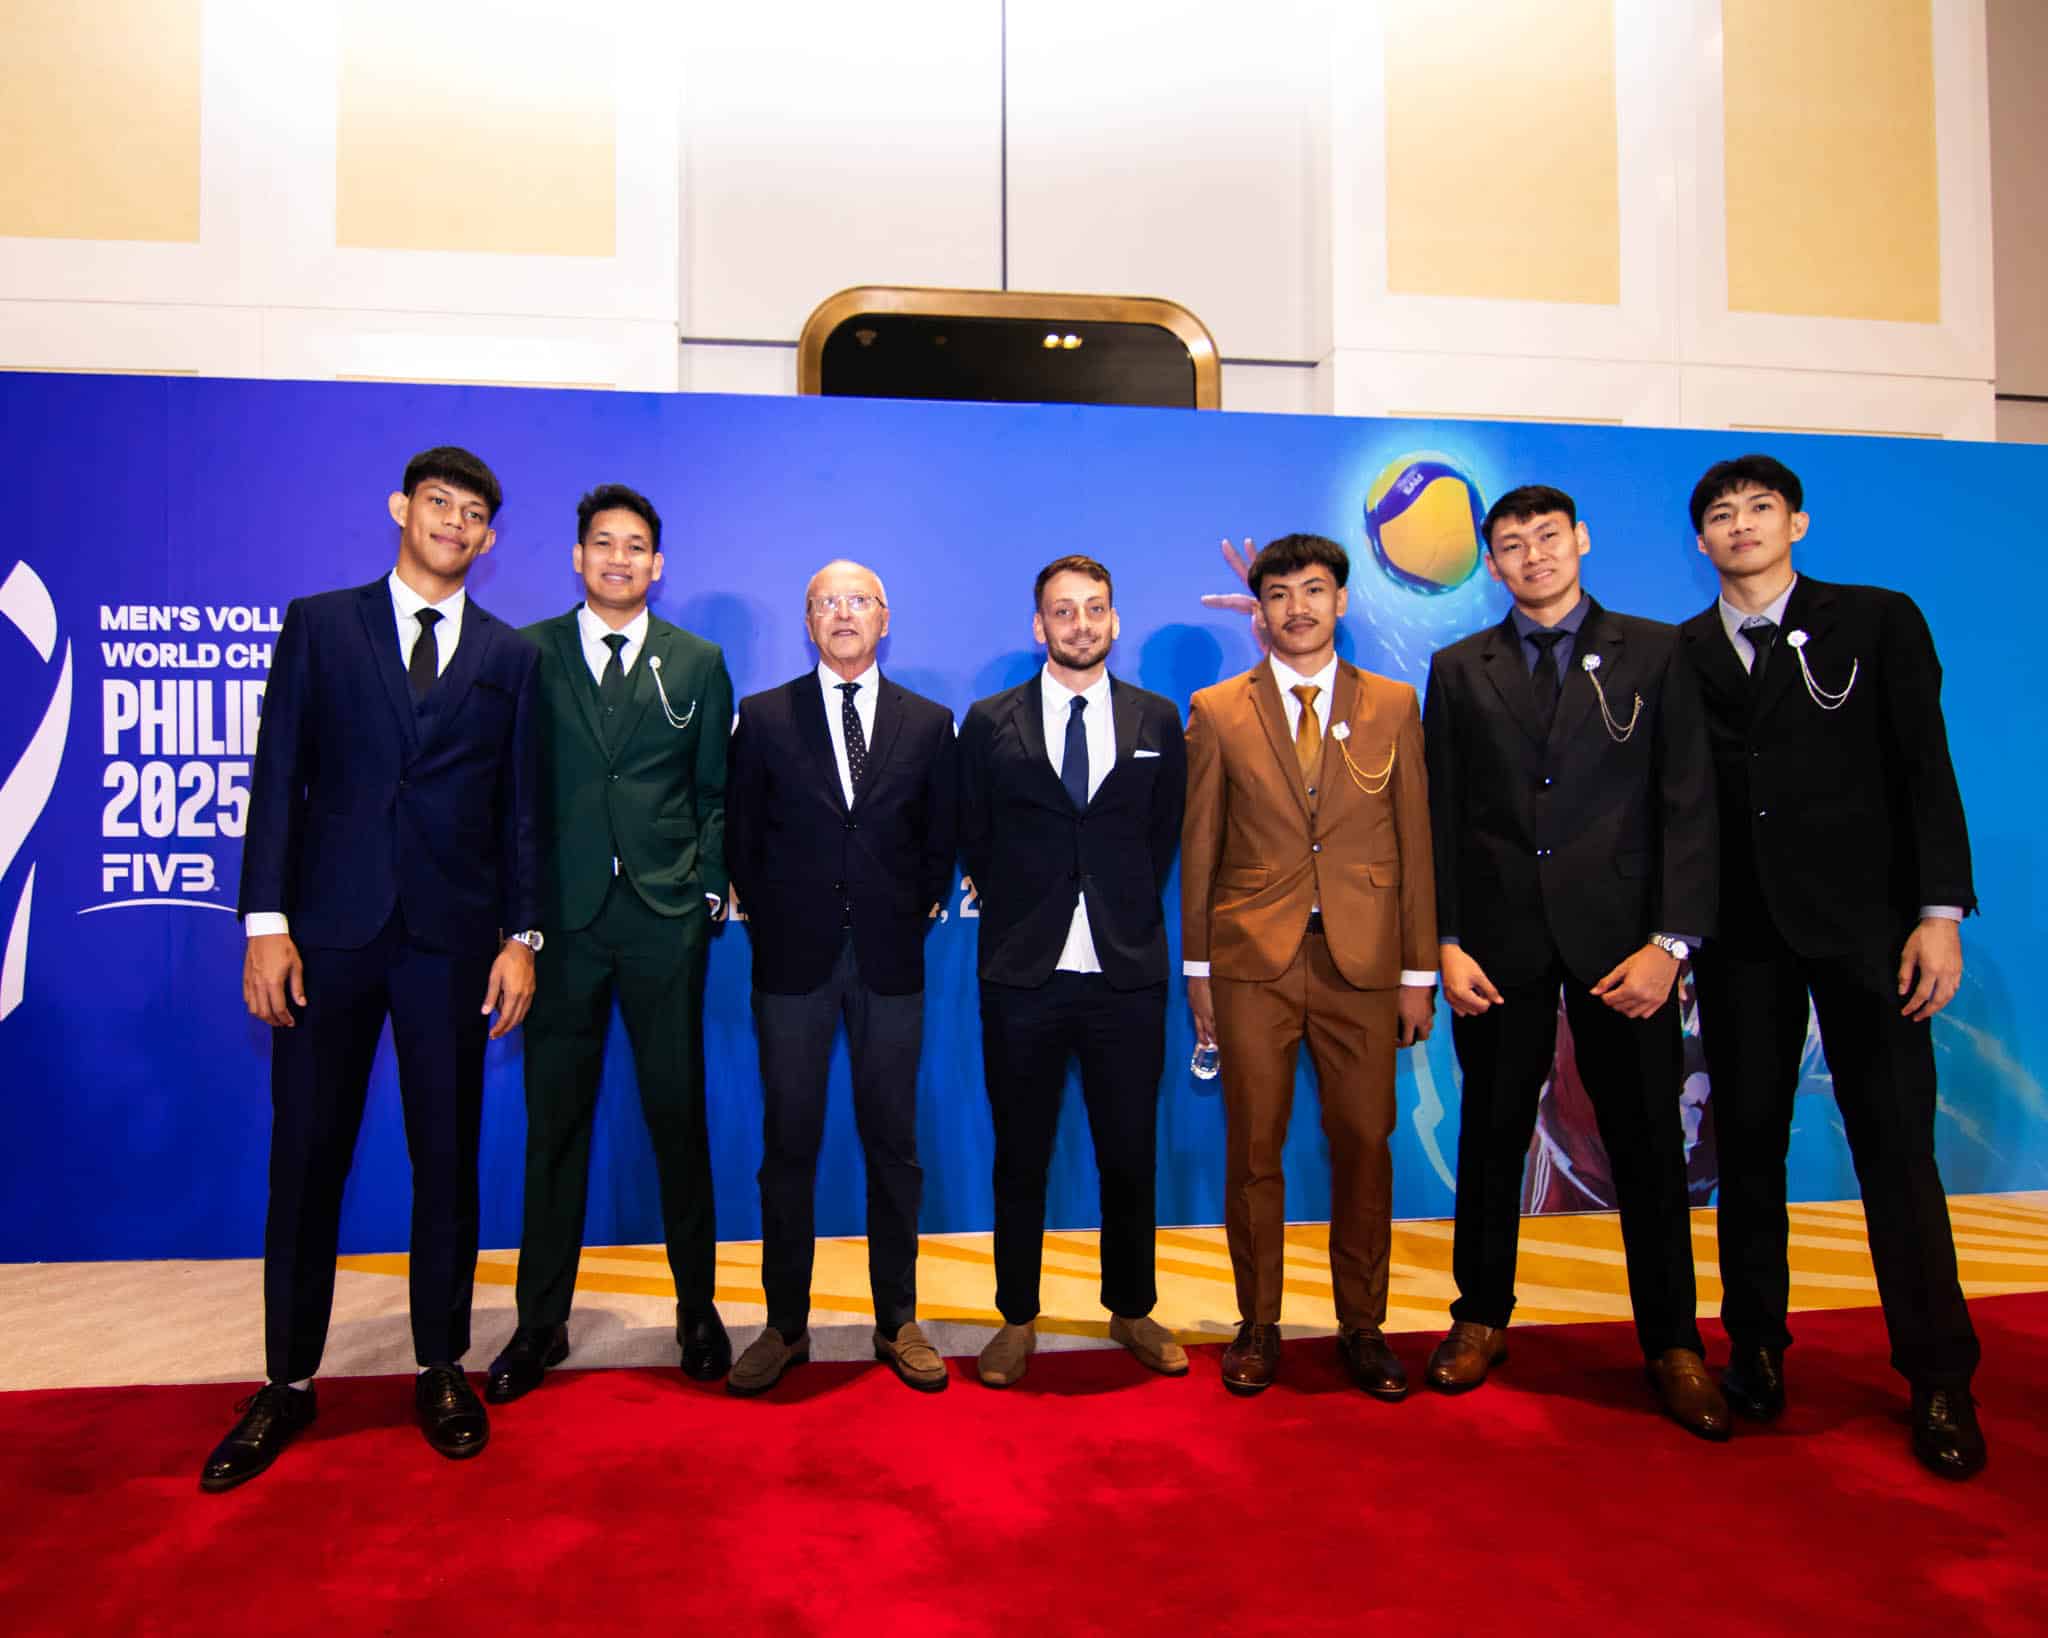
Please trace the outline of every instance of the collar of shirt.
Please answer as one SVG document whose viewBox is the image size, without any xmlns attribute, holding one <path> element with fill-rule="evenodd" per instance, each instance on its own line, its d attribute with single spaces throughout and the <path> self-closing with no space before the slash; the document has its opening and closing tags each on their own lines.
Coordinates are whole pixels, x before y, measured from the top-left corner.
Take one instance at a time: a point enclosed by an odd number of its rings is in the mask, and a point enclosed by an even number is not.
<svg viewBox="0 0 2048 1638">
<path fill-rule="evenodd" d="M 1745 620 L 1762 617 L 1781 627 L 1790 598 L 1799 581 L 1796 573 L 1783 592 L 1761 611 L 1751 615 L 1738 610 L 1723 596 L 1717 598 L 1717 607 L 1724 630 L 1747 664 L 1753 657 L 1754 650 L 1747 637 L 1741 636 L 1740 629 Z"/>
<path fill-rule="evenodd" d="M 845 697 L 839 692 L 843 684 L 850 680 L 856 684 L 855 703 L 865 725 L 871 720 L 874 701 L 878 692 L 879 668 L 874 662 L 855 679 L 844 679 L 821 661 L 815 669 L 830 715 L 835 718 Z"/>
<path fill-rule="evenodd" d="M 603 673 L 608 665 L 611 651 L 603 639 L 614 630 L 585 603 L 577 609 L 577 622 L 583 653 L 594 677 L 601 682 Z M 650 621 L 650 611 L 643 607 L 633 620 L 617 631 L 628 639 L 620 652 L 622 670 L 631 672 L 645 643 Z"/>
<path fill-rule="evenodd" d="M 1291 691 L 1296 685 L 1307 684 L 1316 686 L 1319 690 L 1314 703 L 1320 726 L 1328 730 L 1338 660 L 1334 655 L 1316 674 L 1306 675 L 1297 672 L 1287 665 L 1276 655 L 1269 656 L 1269 664 L 1278 685 L 1290 732 L 1298 728 L 1300 701 Z"/>
<path fill-rule="evenodd" d="M 1087 689 L 1077 692 L 1055 680 L 1048 665 L 1041 669 L 1041 689 L 1044 715 L 1049 726 L 1057 720 L 1062 733 L 1071 708 L 1070 701 L 1076 697 L 1086 699 L 1091 707 L 1100 708 L 1108 701 L 1110 687 L 1109 676 L 1106 670 Z"/>
<path fill-rule="evenodd" d="M 1550 627 L 1544 627 L 1518 607 L 1511 608 L 1510 619 L 1521 642 L 1523 656 L 1531 673 L 1540 660 L 1540 655 L 1535 645 L 1529 640 L 1533 633 L 1545 630 L 1565 632 L 1565 640 L 1555 646 L 1559 672 L 1569 663 L 1576 645 L 1576 639 L 1589 613 L 1590 601 L 1583 592 L 1571 611 Z"/>
<path fill-rule="evenodd" d="M 416 618 L 421 610 L 432 606 L 444 616 L 435 629 L 438 661 L 443 670 L 458 641 L 466 600 L 466 588 L 460 588 L 439 603 L 432 603 L 404 582 L 394 569 L 387 577 L 387 585 L 393 602 L 396 628 L 400 639 L 401 651 L 408 659 L 419 630 Z"/>
<path fill-rule="evenodd" d="M 1048 667 L 1041 670 L 1042 720 L 1048 758 L 1056 774 L 1064 775 L 1066 739 L 1072 701 L 1078 697 L 1089 702 L 1082 718 L 1088 753 L 1089 791 L 1091 797 L 1107 775 L 1116 758 L 1114 727 L 1109 709 L 1110 681 L 1106 671 L 1087 689 L 1077 693 L 1053 678 Z"/>
</svg>

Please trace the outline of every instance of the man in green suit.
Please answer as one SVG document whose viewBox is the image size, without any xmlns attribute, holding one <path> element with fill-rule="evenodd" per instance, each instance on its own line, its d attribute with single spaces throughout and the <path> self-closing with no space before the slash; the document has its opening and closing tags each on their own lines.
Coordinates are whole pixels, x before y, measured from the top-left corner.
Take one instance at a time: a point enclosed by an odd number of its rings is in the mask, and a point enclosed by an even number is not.
<svg viewBox="0 0 2048 1638">
<path fill-rule="evenodd" d="M 734 693 L 720 648 L 650 614 L 647 595 L 663 569 L 660 516 L 645 496 L 611 483 L 582 497 L 572 562 L 587 591 L 583 605 L 522 633 L 540 651 L 541 927 L 536 1004 L 527 1019 L 524 1063 L 528 1124 L 523 1237 L 517 1275 L 518 1328 L 490 1369 L 486 1396 L 496 1404 L 519 1398 L 569 1354 L 567 1323 L 582 1246 L 592 1120 L 615 994 L 626 1026 L 658 1170 L 667 1250 L 678 1296 L 677 1334 L 684 1373 L 703 1381 L 725 1375 L 732 1351 L 714 1302 L 714 1209 L 706 1127 L 701 1012 L 709 927 L 724 916 L 729 891 L 724 848 L 726 769 Z"/>
</svg>

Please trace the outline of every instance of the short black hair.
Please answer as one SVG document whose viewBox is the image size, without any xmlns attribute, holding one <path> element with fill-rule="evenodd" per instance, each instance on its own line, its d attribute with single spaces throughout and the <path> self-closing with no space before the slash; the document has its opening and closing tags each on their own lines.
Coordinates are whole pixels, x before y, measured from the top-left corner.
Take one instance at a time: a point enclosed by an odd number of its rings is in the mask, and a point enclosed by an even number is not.
<svg viewBox="0 0 2048 1638">
<path fill-rule="evenodd" d="M 468 450 L 455 446 L 438 446 L 415 455 L 407 464 L 402 483 L 402 492 L 410 499 L 421 482 L 439 480 L 476 494 L 486 502 L 489 518 L 493 519 L 502 505 L 503 493 L 499 480 L 483 460 Z"/>
<path fill-rule="evenodd" d="M 1481 526 L 1482 536 L 1489 552 L 1496 523 L 1502 520 L 1521 522 L 1552 513 L 1563 513 L 1570 525 L 1577 522 L 1576 506 L 1571 496 L 1554 487 L 1545 485 L 1524 485 L 1506 492 L 1497 499 L 1486 513 Z"/>
<path fill-rule="evenodd" d="M 1337 587 L 1342 588 L 1348 583 L 1349 557 L 1343 547 L 1327 537 L 1305 533 L 1291 533 L 1272 540 L 1261 549 L 1247 570 L 1247 582 L 1254 596 L 1260 595 L 1263 580 L 1269 576 L 1286 576 L 1314 566 L 1330 568 Z"/>
<path fill-rule="evenodd" d="M 649 530 L 653 551 L 661 551 L 662 521 L 653 504 L 643 495 L 623 484 L 607 483 L 598 486 L 580 498 L 577 507 L 577 540 L 579 544 L 586 542 L 594 517 L 601 512 L 614 509 L 628 510 L 640 517 Z"/>
<path fill-rule="evenodd" d="M 1690 498 L 1690 516 L 1696 534 L 1700 533 L 1706 511 L 1721 498 L 1752 488 L 1775 492 L 1782 496 L 1793 513 L 1803 511 L 1803 487 L 1797 475 L 1780 461 L 1766 454 L 1752 453 L 1716 463 L 1708 468 L 1695 487 Z"/>
<path fill-rule="evenodd" d="M 1114 599 L 1113 584 L 1110 572 L 1101 562 L 1085 555 L 1072 554 L 1055 559 L 1038 572 L 1034 585 L 1034 608 L 1042 608 L 1044 589 L 1051 579 L 1062 573 L 1077 573 L 1104 585 L 1106 599 L 1113 605 Z"/>
</svg>

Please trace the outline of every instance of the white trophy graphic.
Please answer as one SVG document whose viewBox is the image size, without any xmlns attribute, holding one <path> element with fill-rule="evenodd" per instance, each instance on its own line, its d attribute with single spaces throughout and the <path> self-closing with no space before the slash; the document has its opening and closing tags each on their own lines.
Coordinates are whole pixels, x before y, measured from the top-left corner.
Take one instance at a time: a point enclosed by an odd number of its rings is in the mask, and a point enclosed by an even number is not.
<svg viewBox="0 0 2048 1638">
<path fill-rule="evenodd" d="M 50 700 L 31 739 L 0 787 L 0 882 L 21 852 L 54 787 L 64 751 L 70 717 L 73 675 L 71 642 L 65 641 L 58 661 L 58 624 L 55 606 L 45 583 L 25 561 L 20 561 L 0 585 L 0 612 L 36 650 L 47 667 L 55 663 L 57 673 Z M 35 871 L 32 862 L 11 911 L 0 905 L 7 927 L 4 958 L 0 958 L 0 1021 L 21 1005 L 25 988 Z"/>
</svg>

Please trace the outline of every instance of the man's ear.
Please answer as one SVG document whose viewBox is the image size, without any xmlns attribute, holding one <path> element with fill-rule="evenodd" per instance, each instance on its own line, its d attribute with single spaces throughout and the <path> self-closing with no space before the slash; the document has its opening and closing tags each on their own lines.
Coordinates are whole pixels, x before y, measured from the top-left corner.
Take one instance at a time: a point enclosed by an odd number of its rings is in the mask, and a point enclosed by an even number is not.
<svg viewBox="0 0 2048 1638">
<path fill-rule="evenodd" d="M 476 554 L 478 557 L 489 553 L 494 545 L 496 537 L 494 530 L 487 530 L 485 537 Z"/>
<path fill-rule="evenodd" d="M 1047 641 L 1043 617 L 1038 613 L 1034 612 L 1032 619 L 1032 633 L 1034 642 L 1043 646 Z"/>
<path fill-rule="evenodd" d="M 1588 554 L 1590 550 L 1590 535 L 1589 530 L 1585 522 L 1581 520 L 1575 524 L 1574 529 L 1578 555 L 1583 556 Z"/>
<path fill-rule="evenodd" d="M 1348 608 L 1348 587 L 1341 587 L 1337 589 L 1335 604 L 1335 612 L 1338 617 L 1344 616 Z"/>
<path fill-rule="evenodd" d="M 651 561 L 651 582 L 657 582 L 661 580 L 664 567 L 664 558 L 662 553 L 658 550 L 653 553 Z"/>
<path fill-rule="evenodd" d="M 1801 511 L 1792 513 L 1789 519 L 1790 532 L 1789 537 L 1792 542 L 1796 543 L 1804 538 L 1810 523 L 1809 515 Z"/>
<path fill-rule="evenodd" d="M 1111 641 L 1119 640 L 1121 633 L 1120 615 L 1112 608 L 1111 615 Z"/>
<path fill-rule="evenodd" d="M 393 522 L 402 529 L 406 525 L 409 506 L 409 498 L 402 490 L 390 494 L 388 501 L 388 509 Z"/>
</svg>

